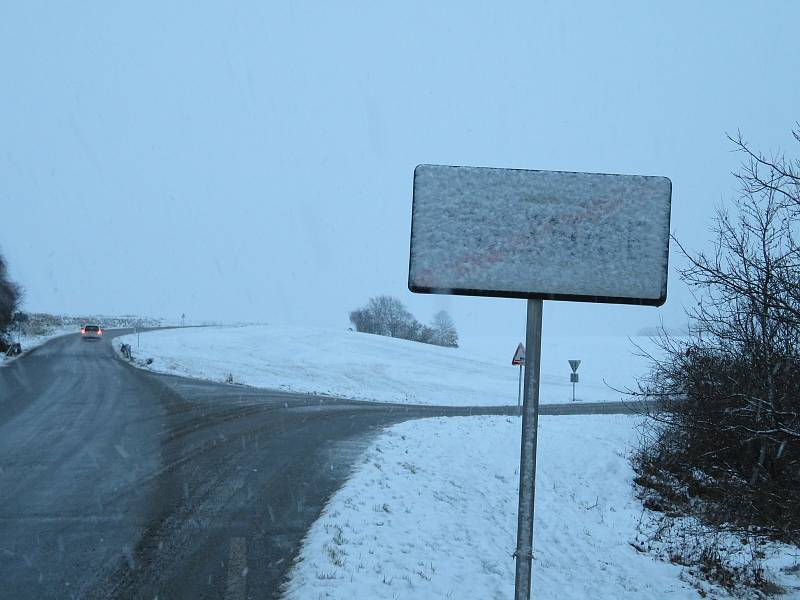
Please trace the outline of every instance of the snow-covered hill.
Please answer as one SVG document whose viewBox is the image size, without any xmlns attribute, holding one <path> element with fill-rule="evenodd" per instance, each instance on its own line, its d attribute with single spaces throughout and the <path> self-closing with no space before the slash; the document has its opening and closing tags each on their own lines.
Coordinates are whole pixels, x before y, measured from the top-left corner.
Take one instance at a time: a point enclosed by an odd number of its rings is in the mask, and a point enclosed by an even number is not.
<svg viewBox="0 0 800 600">
<path fill-rule="evenodd" d="M 135 357 L 154 359 L 149 368 L 162 372 L 222 381 L 230 374 L 235 382 L 260 387 L 375 401 L 445 405 L 517 405 L 519 370 L 510 363 L 517 343 L 510 340 L 507 357 L 481 351 L 480 345 L 470 344 L 470 350 L 445 348 L 397 339 L 348 331 L 278 326 L 245 326 L 241 327 L 211 327 L 154 331 L 141 335 L 139 348 L 134 335 L 118 339 L 116 343 L 132 343 Z M 635 378 L 647 372 L 647 360 L 634 354 L 636 348 L 626 337 L 588 337 L 584 338 L 545 338 L 543 342 L 541 403 L 569 402 L 573 398 L 568 359 L 581 359 L 577 389 L 577 400 L 589 402 L 618 401 L 624 396 L 616 390 L 635 385 Z M 654 344 L 646 337 L 637 341 L 652 349 Z"/>
</svg>

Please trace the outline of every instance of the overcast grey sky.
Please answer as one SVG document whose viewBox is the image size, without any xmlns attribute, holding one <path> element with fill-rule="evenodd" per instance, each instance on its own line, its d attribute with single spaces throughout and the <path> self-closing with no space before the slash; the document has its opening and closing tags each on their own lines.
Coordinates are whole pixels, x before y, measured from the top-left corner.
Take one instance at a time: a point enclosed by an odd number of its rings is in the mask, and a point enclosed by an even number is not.
<svg viewBox="0 0 800 600">
<path fill-rule="evenodd" d="M 219 3 L 191 2 L 81 3 L 5 2 L 0 10 L 0 202 L 3 222 L 0 244 L 13 276 L 25 287 L 27 309 L 73 313 L 127 313 L 347 327 L 347 312 L 379 292 L 400 296 L 423 321 L 441 307 L 450 309 L 465 340 L 486 335 L 509 336 L 511 354 L 524 329 L 525 301 L 412 295 L 406 289 L 413 167 L 420 162 L 670 176 L 673 182 L 672 230 L 691 247 L 704 247 L 713 206 L 735 191 L 731 173 L 739 162 L 723 135 L 740 129 L 759 149 L 787 148 L 800 103 L 798 35 L 799 5 L 793 2 L 586 2 Z M 681 323 L 681 305 L 689 298 L 671 271 L 668 302 L 662 309 L 546 303 L 544 333 L 630 334 L 663 318 L 668 325 Z"/>
</svg>

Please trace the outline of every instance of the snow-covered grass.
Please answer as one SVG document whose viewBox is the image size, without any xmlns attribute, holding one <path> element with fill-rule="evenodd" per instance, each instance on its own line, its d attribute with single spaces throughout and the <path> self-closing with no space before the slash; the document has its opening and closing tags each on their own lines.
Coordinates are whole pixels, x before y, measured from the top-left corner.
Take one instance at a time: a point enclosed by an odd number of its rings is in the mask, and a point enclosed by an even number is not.
<svg viewBox="0 0 800 600">
<path fill-rule="evenodd" d="M 221 381 L 230 374 L 235 382 L 260 387 L 357 399 L 418 404 L 457 405 L 513 405 L 517 404 L 518 368 L 510 365 L 517 342 L 509 340 L 507 356 L 487 355 L 473 344 L 469 350 L 445 348 L 397 339 L 349 331 L 279 326 L 247 326 L 243 327 L 212 327 L 155 331 L 141 334 L 139 349 L 134 335 L 118 339 L 115 344 L 131 343 L 136 357 L 153 359 L 150 368 L 156 371 Z M 627 337 L 547 338 L 543 339 L 541 403 L 569 402 L 572 398 L 568 359 L 581 359 L 577 389 L 577 400 L 596 402 L 617 401 L 624 395 L 615 390 L 635 385 L 634 375 L 646 373 L 647 360 L 634 354 L 635 349 Z M 640 339 L 650 349 L 654 345 L 646 338 Z"/>
<path fill-rule="evenodd" d="M 520 419 L 506 417 L 456 417 L 411 421 L 389 428 L 371 444 L 347 484 L 331 498 L 317 522 L 311 527 L 286 585 L 286 600 L 444 598 L 512 598 L 514 582 Z M 634 495 L 628 452 L 636 440 L 636 417 L 620 416 L 541 416 L 536 498 L 533 597 L 545 599 L 697 599 L 699 586 L 708 597 L 728 598 L 726 591 L 699 583 L 683 568 L 634 549 L 649 514 Z"/>
<path fill-rule="evenodd" d="M 56 327 L 46 332 L 39 335 L 32 335 L 16 334 L 12 335 L 12 342 L 20 342 L 23 352 L 21 356 L 39 346 L 52 339 L 77 332 L 76 328 L 71 325 L 66 326 Z M 9 363 L 19 357 L 6 357 L 4 353 L 0 353 L 0 366 Z"/>
</svg>

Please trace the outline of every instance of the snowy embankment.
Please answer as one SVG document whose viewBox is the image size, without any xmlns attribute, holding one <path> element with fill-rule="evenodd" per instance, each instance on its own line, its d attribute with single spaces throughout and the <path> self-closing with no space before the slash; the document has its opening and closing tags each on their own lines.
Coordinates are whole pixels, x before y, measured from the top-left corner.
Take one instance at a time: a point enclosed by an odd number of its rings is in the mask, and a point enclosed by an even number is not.
<svg viewBox="0 0 800 600">
<path fill-rule="evenodd" d="M 135 357 L 154 359 L 149 368 L 161 372 L 220 381 L 231 375 L 234 382 L 258 387 L 355 399 L 418 404 L 453 405 L 517 405 L 518 369 L 510 365 L 516 344 L 510 342 L 507 356 L 483 356 L 480 352 L 434 346 L 398 339 L 347 331 L 277 326 L 246 326 L 242 327 L 211 327 L 154 331 L 141 334 L 138 348 L 135 335 L 118 338 L 115 344 L 131 343 Z M 562 403 L 573 399 L 567 359 L 581 359 L 577 397 L 581 401 L 600 402 L 619 401 L 624 395 L 616 390 L 635 386 L 634 376 L 647 372 L 647 360 L 633 353 L 637 351 L 627 337 L 547 338 L 543 339 L 541 403 Z M 648 338 L 640 338 L 648 348 L 654 347 Z"/>
<path fill-rule="evenodd" d="M 444 598 L 512 598 L 514 582 L 520 419 L 507 417 L 454 417 L 411 421 L 389 428 L 371 444 L 345 486 L 333 496 L 308 534 L 286 584 L 286 600 Z M 541 416 L 536 494 L 533 598 L 614 600 L 618 599 L 697 599 L 699 588 L 709 597 L 728 598 L 726 591 L 700 583 L 685 569 L 634 549 L 642 544 L 641 530 L 649 517 L 632 489 L 633 472 L 626 456 L 636 441 L 635 416 Z M 795 564 L 788 556 L 777 556 L 775 565 Z"/>
</svg>

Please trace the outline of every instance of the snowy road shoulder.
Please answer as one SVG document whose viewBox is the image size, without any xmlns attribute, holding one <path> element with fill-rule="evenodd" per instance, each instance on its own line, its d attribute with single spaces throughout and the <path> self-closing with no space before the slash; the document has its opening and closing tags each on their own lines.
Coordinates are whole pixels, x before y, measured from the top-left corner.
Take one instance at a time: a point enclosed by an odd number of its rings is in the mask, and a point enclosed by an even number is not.
<svg viewBox="0 0 800 600">
<path fill-rule="evenodd" d="M 74 327 L 70 326 L 56 329 L 45 334 L 37 335 L 15 335 L 12 341 L 21 343 L 22 350 L 22 354 L 16 357 L 7 357 L 4 353 L 0 353 L 0 367 L 6 364 L 10 364 L 14 360 L 23 356 L 38 347 L 55 338 L 76 333 L 77 331 Z"/>
<path fill-rule="evenodd" d="M 348 598 L 513 598 L 520 424 L 519 419 L 504 417 L 457 417 L 409 421 L 386 430 L 370 446 L 348 483 L 332 497 L 319 520 L 312 526 L 287 583 L 287 599 Z M 584 599 L 655 598 L 696 599 L 699 593 L 681 578 L 681 568 L 638 552 L 630 545 L 642 515 L 641 502 L 634 497 L 631 485 L 633 474 L 626 455 L 636 441 L 635 417 L 615 416 L 540 417 L 535 533 L 534 598 Z"/>
</svg>

